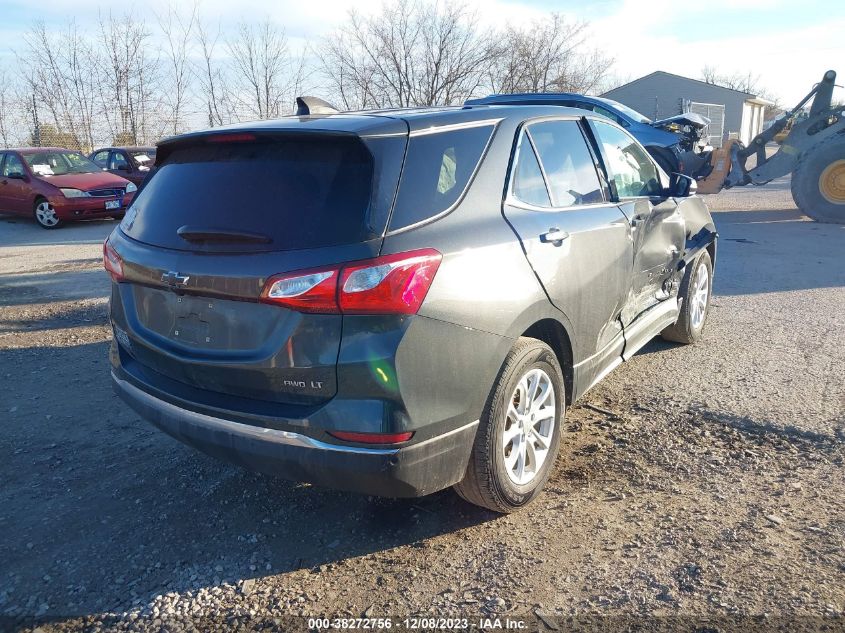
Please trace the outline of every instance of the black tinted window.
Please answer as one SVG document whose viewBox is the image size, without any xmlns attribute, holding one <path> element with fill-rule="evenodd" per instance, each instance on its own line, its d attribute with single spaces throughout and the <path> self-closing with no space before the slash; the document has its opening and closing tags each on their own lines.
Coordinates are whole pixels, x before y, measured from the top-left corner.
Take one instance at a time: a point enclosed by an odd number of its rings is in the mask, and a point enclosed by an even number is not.
<svg viewBox="0 0 845 633">
<path fill-rule="evenodd" d="M 551 203 L 541 169 L 535 153 L 527 134 L 523 133 L 520 140 L 514 175 L 513 194 L 520 201 L 539 207 L 550 207 Z"/>
<path fill-rule="evenodd" d="M 284 137 L 262 142 L 208 143 L 176 150 L 164 159 L 137 196 L 121 226 L 130 237 L 149 243 L 172 248 L 196 250 L 291 250 L 321 247 L 367 240 L 382 233 L 386 220 L 386 207 L 395 192 L 398 167 L 388 166 L 374 177 L 376 161 L 360 138 L 310 135 L 306 138 Z M 251 245 L 218 243 L 214 245 L 190 243 L 177 235 L 177 230 L 185 225 L 195 228 L 231 229 L 270 237 L 270 244 Z M 390 163 L 400 163 L 405 143 L 403 138 L 392 138 L 389 147 L 382 141 L 379 145 L 387 154 Z"/>
<path fill-rule="evenodd" d="M 476 127 L 419 135 L 410 138 L 397 198 L 390 225 L 391 230 L 408 226 L 430 218 L 448 209 L 460 198 L 477 166 L 493 130 L 492 124 Z"/>
<path fill-rule="evenodd" d="M 98 152 L 92 156 L 93 162 L 102 168 L 106 168 L 108 163 L 109 150 Z"/>
<path fill-rule="evenodd" d="M 554 206 L 561 207 L 603 202 L 603 198 L 600 184 L 593 159 L 577 121 L 568 120 L 533 123 L 529 128 L 529 133 L 537 150 L 541 164 L 545 172 Z"/>
<path fill-rule="evenodd" d="M 110 162 L 109 169 L 115 170 L 120 169 L 129 169 L 129 165 L 123 152 L 112 152 Z"/>
</svg>

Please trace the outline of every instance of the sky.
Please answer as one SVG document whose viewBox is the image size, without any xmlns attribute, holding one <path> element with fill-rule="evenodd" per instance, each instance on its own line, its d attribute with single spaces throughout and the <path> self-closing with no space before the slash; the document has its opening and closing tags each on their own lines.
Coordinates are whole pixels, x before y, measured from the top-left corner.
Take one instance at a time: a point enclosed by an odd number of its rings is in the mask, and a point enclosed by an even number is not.
<svg viewBox="0 0 845 633">
<path fill-rule="evenodd" d="M 724 74 L 747 73 L 760 77 L 760 85 L 787 105 L 797 103 L 830 67 L 840 72 L 838 83 L 845 84 L 845 2 L 832 0 L 610 0 L 466 0 L 466 4 L 477 9 L 481 21 L 492 26 L 527 23 L 555 11 L 589 23 L 589 43 L 615 59 L 614 72 L 619 82 L 635 79 L 658 69 L 698 79 L 704 66 L 714 67 Z M 200 0 L 200 11 L 206 20 L 232 26 L 245 17 L 255 21 L 268 16 L 285 28 L 292 45 L 324 36 L 345 19 L 347 11 L 353 7 L 365 14 L 379 10 L 383 0 Z M 162 0 L 125 4 L 93 0 L 0 0 L 0 59 L 8 68 L 16 62 L 11 52 L 34 20 L 41 19 L 51 26 L 60 26 L 74 18 L 80 26 L 95 26 L 99 11 L 147 13 L 154 20 L 154 11 L 166 7 Z M 845 98 L 845 90 L 839 88 L 837 98 Z"/>
</svg>

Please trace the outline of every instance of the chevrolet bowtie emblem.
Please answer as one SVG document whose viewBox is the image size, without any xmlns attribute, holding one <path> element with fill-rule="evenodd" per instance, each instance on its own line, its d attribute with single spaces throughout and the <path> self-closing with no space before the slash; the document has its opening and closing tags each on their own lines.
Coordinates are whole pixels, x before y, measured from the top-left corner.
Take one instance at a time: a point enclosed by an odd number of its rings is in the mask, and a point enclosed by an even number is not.
<svg viewBox="0 0 845 633">
<path fill-rule="evenodd" d="M 161 275 L 161 281 L 171 286 L 186 286 L 190 278 L 189 276 L 181 275 L 175 271 L 169 271 Z"/>
</svg>

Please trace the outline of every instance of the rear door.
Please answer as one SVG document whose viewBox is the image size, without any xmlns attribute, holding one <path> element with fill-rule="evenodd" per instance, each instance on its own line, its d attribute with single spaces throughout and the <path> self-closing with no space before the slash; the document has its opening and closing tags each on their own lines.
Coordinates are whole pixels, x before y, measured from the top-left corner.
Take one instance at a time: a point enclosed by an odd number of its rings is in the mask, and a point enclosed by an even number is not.
<svg viewBox="0 0 845 633">
<path fill-rule="evenodd" d="M 134 181 L 133 174 L 133 168 L 131 163 L 123 150 L 112 150 L 109 159 L 108 170 L 112 173 L 121 177 Z"/>
<path fill-rule="evenodd" d="M 504 209 L 506 218 L 517 233 L 534 270 L 552 302 L 565 313 L 576 330 L 575 336 L 587 357 L 605 348 L 621 331 L 619 314 L 629 291 L 633 256 L 626 218 L 615 204 L 607 200 L 596 162 L 577 119 L 548 119 L 526 124 L 519 134 L 510 185 Z"/>
<path fill-rule="evenodd" d="M 227 408 L 254 401 L 308 405 L 329 399 L 336 393 L 336 365 L 341 335 L 341 315 L 305 313 L 257 301 L 267 280 L 271 275 L 377 256 L 398 179 L 407 136 L 375 138 L 301 133 L 297 136 L 237 135 L 232 141 L 212 142 L 201 138 L 163 150 L 159 165 L 128 211 L 113 245 L 124 260 L 125 282 L 116 284 L 111 313 L 116 326 L 126 331 L 125 367 L 151 382 L 162 381 L 170 393 L 185 391 L 187 398 L 215 403 L 224 395 Z"/>
<path fill-rule="evenodd" d="M 21 158 L 13 152 L 6 152 L 4 160 L 0 160 L 0 204 L 0 210 L 17 213 L 31 213 L 32 209 L 29 204 L 31 190 L 26 169 Z"/>
<path fill-rule="evenodd" d="M 664 194 L 668 183 L 666 177 L 643 148 L 630 134 L 618 127 L 596 119 L 591 121 L 614 192 L 619 201 L 619 207 L 629 219 L 634 247 L 634 273 L 631 294 L 623 311 L 622 320 L 626 326 L 650 308 L 671 295 L 664 287 L 681 257 L 681 248 L 684 243 L 685 225 L 675 199 Z"/>
</svg>

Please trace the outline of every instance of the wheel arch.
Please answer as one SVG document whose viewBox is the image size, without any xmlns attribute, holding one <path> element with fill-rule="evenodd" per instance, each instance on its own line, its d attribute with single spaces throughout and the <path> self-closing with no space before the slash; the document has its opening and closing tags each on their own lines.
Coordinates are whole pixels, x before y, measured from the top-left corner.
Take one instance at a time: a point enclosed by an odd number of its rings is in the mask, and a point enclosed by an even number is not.
<svg viewBox="0 0 845 633">
<path fill-rule="evenodd" d="M 544 318 L 534 323 L 523 332 L 521 336 L 534 338 L 547 344 L 555 353 L 564 375 L 564 384 L 567 405 L 572 402 L 574 390 L 574 368 L 572 343 L 568 332 L 561 322 L 552 318 Z"/>
</svg>

